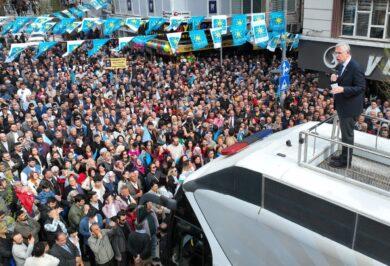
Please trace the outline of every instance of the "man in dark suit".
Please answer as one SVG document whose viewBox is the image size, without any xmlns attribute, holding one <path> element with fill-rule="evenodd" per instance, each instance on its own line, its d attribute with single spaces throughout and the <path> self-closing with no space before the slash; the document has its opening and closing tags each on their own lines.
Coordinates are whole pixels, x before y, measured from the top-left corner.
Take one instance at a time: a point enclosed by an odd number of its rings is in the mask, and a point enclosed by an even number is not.
<svg viewBox="0 0 390 266">
<path fill-rule="evenodd" d="M 60 261 L 59 266 L 75 266 L 82 265 L 81 255 L 80 255 L 78 250 L 76 246 L 68 239 L 65 233 L 61 232 L 56 235 L 56 242 L 52 247 L 49 253 L 53 256 L 58 258 Z"/>
<path fill-rule="evenodd" d="M 345 43 L 336 44 L 335 53 L 338 63 L 337 68 L 336 66 L 337 74 L 331 74 L 332 91 L 334 98 L 335 105 L 340 121 L 339 123 L 342 136 L 342 142 L 352 145 L 354 144 L 354 126 L 359 116 L 363 110 L 364 94 L 366 83 L 364 73 L 360 65 L 356 61 L 352 59 L 349 45 Z M 341 156 L 332 156 L 332 161 L 328 164 L 332 167 L 341 168 L 346 167 L 348 163 L 351 164 L 352 156 L 352 149 L 343 146 Z"/>
</svg>

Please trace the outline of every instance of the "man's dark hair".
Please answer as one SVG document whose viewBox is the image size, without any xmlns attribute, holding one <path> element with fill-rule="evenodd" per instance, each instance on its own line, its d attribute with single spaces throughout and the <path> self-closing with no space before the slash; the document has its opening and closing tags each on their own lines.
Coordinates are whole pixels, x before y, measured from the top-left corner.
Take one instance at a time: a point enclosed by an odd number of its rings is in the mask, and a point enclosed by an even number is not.
<svg viewBox="0 0 390 266">
<path fill-rule="evenodd" d="M 35 244 L 34 245 L 31 255 L 34 257 L 41 257 L 45 252 L 46 242 L 39 242 Z"/>
<path fill-rule="evenodd" d="M 82 200 L 85 200 L 84 196 L 80 194 L 78 194 L 74 197 L 74 201 L 77 203 L 78 203 Z"/>
</svg>

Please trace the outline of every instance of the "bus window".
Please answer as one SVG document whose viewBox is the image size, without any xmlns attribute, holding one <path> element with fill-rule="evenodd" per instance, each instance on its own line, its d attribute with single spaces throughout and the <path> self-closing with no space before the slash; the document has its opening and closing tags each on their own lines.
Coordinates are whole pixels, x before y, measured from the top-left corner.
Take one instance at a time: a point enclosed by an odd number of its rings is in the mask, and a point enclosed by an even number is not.
<svg viewBox="0 0 390 266">
<path fill-rule="evenodd" d="M 212 260 L 211 251 L 207 239 L 202 230 L 193 210 L 183 192 L 181 190 L 175 195 L 178 203 L 177 210 L 172 214 L 170 224 L 170 245 L 168 245 L 170 252 L 172 261 L 170 262 L 178 265 L 193 266 L 203 265 L 205 266 L 212 265 Z"/>
</svg>

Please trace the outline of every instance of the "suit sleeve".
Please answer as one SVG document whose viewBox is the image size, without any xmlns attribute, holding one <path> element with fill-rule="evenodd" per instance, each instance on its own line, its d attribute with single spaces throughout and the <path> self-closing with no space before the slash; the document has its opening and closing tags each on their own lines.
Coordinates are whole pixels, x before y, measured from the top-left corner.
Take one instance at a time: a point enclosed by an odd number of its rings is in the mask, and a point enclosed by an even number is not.
<svg viewBox="0 0 390 266">
<path fill-rule="evenodd" d="M 353 72 L 353 85 L 351 86 L 344 86 L 344 96 L 349 98 L 350 97 L 356 96 L 360 94 L 363 94 L 365 89 L 366 85 L 365 77 L 363 71 L 360 66 L 356 66 Z"/>
</svg>

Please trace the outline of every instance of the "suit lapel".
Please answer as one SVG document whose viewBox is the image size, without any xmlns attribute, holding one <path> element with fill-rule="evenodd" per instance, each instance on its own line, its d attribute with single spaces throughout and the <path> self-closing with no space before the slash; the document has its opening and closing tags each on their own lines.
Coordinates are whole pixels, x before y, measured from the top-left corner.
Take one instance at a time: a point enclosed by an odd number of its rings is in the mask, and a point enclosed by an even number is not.
<svg viewBox="0 0 390 266">
<path fill-rule="evenodd" d="M 346 66 L 343 72 L 340 77 L 340 81 L 341 80 L 345 77 L 345 75 L 349 70 L 351 66 L 351 59 Z M 340 71 L 342 70 L 342 66 L 341 64 Z"/>
</svg>

